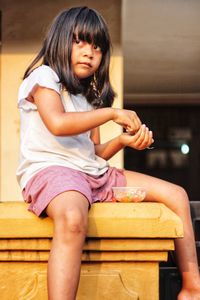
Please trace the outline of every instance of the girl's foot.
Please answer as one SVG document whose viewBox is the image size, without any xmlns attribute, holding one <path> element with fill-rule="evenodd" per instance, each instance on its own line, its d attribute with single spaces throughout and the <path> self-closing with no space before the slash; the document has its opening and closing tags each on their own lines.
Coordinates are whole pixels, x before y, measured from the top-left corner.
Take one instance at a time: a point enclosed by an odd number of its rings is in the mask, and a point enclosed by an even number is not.
<svg viewBox="0 0 200 300">
<path fill-rule="evenodd" d="M 198 289 L 189 289 L 183 288 L 180 292 L 178 296 L 177 300 L 200 300 L 200 288 Z"/>
</svg>

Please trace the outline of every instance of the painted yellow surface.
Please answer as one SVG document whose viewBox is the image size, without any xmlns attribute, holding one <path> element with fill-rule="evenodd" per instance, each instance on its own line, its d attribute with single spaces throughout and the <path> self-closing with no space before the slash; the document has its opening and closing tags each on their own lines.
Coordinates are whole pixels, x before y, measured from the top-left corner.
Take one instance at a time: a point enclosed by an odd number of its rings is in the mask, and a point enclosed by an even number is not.
<svg viewBox="0 0 200 300">
<path fill-rule="evenodd" d="M 102 239 L 96 238 L 86 238 L 85 244 L 84 246 L 84 250 L 107 251 L 136 251 L 143 250 L 141 251 L 166 250 L 174 250 L 174 245 L 173 240 L 169 239 L 158 239 L 160 240 L 152 239 L 139 239 L 125 238 L 121 239 L 113 238 L 105 238 L 107 239 L 101 238 Z M 12 238 L 8 239 L 1 239 L 0 247 L 0 251 L 3 250 L 39 250 L 37 249 L 44 250 L 50 250 L 51 244 L 51 238 L 42 238 L 20 239 L 15 239 Z"/>
<path fill-rule="evenodd" d="M 77 298 L 77 300 L 110 300 L 114 299 L 119 300 L 158 300 L 158 296 L 159 294 L 157 281 L 159 269 L 158 271 L 158 263 L 148 262 L 104 262 L 98 263 L 83 263 L 82 265 L 80 283 Z M 12 263 L 12 268 L 8 262 L 2 262 L 1 267 L 0 288 L 1 300 L 47 300 L 46 275 L 46 263 L 30 263 L 28 262 Z"/>
<path fill-rule="evenodd" d="M 174 239 L 183 236 L 183 230 L 181 221 L 174 213 L 163 205 L 156 203 L 96 203 L 89 212 L 89 228 L 83 251 L 80 283 L 78 292 L 77 300 L 109 300 L 113 299 L 126 300 L 159 300 L 159 262 L 167 260 L 168 250 L 174 250 Z M 39 219 L 27 210 L 27 204 L 20 202 L 0 203 L 0 293 L 2 300 L 47 300 L 46 276 L 48 259 L 52 235 L 52 223 L 49 218 Z"/>
<path fill-rule="evenodd" d="M 132 237 L 147 238 L 145 237 L 160 238 L 167 237 L 171 238 L 180 237 L 183 235 L 183 229 L 181 220 L 178 216 L 165 206 L 159 203 L 148 203 L 144 202 L 140 203 L 116 203 L 97 203 L 93 205 L 89 212 L 89 220 L 88 237 L 121 237 L 125 238 Z M 34 237 L 51 237 L 53 230 L 52 221 L 48 218 L 38 219 L 38 217 L 27 211 L 27 205 L 22 202 L 10 202 L 8 203 L 0 203 L 0 237 L 5 238 L 30 237 L 30 231 L 33 238 Z"/>
</svg>

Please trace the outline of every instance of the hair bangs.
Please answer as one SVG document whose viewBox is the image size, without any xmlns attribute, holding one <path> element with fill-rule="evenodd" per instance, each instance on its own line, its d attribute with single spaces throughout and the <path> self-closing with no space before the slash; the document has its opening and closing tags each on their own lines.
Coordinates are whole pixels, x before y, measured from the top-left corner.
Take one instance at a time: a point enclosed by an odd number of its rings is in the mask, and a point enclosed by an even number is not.
<svg viewBox="0 0 200 300">
<path fill-rule="evenodd" d="M 99 47 L 100 47 L 102 52 L 105 53 L 109 50 L 110 44 L 110 40 L 104 20 L 99 16 L 92 10 L 85 8 L 80 13 L 77 17 L 74 31 L 74 35 L 79 39 L 95 45 Z"/>
</svg>

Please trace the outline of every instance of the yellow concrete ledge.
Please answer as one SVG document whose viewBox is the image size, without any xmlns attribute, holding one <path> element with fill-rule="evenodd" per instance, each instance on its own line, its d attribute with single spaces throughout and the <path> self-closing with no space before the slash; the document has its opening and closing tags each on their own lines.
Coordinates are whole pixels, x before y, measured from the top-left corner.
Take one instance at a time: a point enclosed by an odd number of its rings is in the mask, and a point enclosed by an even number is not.
<svg viewBox="0 0 200 300">
<path fill-rule="evenodd" d="M 174 243 L 172 239 L 133 239 L 127 238 L 123 239 L 111 238 L 106 238 L 101 239 L 95 238 L 86 238 L 86 241 L 83 250 L 88 251 L 147 251 L 170 250 L 174 250 Z M 20 238 L 16 239 L 10 238 L 12 239 L 8 239 L 2 238 L 4 239 L 0 239 L 0 251 L 5 250 L 32 250 L 49 251 L 51 246 L 51 238 L 40 238 L 38 239 L 34 238 L 24 239 Z"/>
<path fill-rule="evenodd" d="M 159 262 L 167 260 L 168 250 L 174 250 L 174 239 L 183 237 L 183 227 L 180 219 L 170 210 L 162 204 L 154 203 L 98 203 L 93 205 L 89 213 L 89 226 L 86 240 L 83 250 L 80 283 L 76 300 L 108 300 L 112 299 L 129 300 L 159 300 Z M 47 264 L 51 243 L 53 228 L 52 222 L 49 218 L 41 219 L 27 211 L 27 204 L 20 202 L 5 202 L 0 204 L 0 291 L 1 299 L 38 300 L 47 300 Z"/>
<path fill-rule="evenodd" d="M 162 204 L 156 203 L 97 203 L 93 205 L 89 212 L 89 218 L 88 237 L 108 238 L 164 238 L 177 238 L 183 236 L 183 227 L 180 218 L 174 213 Z M 0 238 L 30 238 L 30 233 L 32 238 L 48 238 L 52 237 L 53 227 L 52 222 L 49 218 L 39 219 L 33 214 L 27 211 L 27 205 L 22 202 L 0 202 Z"/>
</svg>

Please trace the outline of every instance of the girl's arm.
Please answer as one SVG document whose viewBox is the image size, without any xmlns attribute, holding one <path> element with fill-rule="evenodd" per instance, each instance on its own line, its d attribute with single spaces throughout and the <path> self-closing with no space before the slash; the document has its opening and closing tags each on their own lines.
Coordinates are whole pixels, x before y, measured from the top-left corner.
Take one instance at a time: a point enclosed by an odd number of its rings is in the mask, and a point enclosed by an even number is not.
<svg viewBox="0 0 200 300">
<path fill-rule="evenodd" d="M 52 134 L 60 136 L 65 135 L 76 135 L 85 132 L 105 123 L 111 120 L 122 126 L 131 132 L 135 132 L 141 127 L 141 122 L 137 115 L 134 111 L 111 108 L 105 108 L 97 109 L 92 111 L 84 112 L 65 112 L 61 100 L 60 95 L 56 91 L 42 87 L 38 86 L 34 88 L 30 96 L 31 100 L 36 104 L 38 111 L 44 123 L 48 129 Z"/>
<path fill-rule="evenodd" d="M 118 136 L 103 144 L 100 143 L 100 134 L 98 126 L 97 128 L 93 129 L 91 134 L 91 138 L 94 143 L 95 147 L 95 154 L 105 159 L 106 160 L 108 160 L 124 147 L 120 141 L 120 136 Z"/>
<path fill-rule="evenodd" d="M 113 156 L 120 150 L 127 146 L 131 147 L 138 150 L 142 150 L 148 147 L 154 142 L 153 137 L 152 131 L 148 131 L 150 130 L 143 124 L 140 128 L 136 133 L 135 135 L 131 135 L 126 133 L 123 133 L 120 135 L 103 144 L 100 144 L 100 138 L 99 129 L 95 128 L 92 132 L 91 138 L 93 141 L 95 145 L 95 153 L 106 160 L 108 160 Z"/>
</svg>

